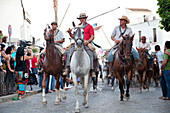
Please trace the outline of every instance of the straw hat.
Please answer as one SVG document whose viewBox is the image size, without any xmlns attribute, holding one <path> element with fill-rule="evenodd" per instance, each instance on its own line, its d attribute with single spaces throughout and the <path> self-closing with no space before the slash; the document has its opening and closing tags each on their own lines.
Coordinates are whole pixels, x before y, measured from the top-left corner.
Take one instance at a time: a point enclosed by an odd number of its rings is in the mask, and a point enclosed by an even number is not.
<svg viewBox="0 0 170 113">
<path fill-rule="evenodd" d="M 128 25 L 130 22 L 130 20 L 126 17 L 128 16 L 121 16 L 123 17 L 117 19 L 122 20 L 126 20 Z"/>
<path fill-rule="evenodd" d="M 88 16 L 87 17 L 85 13 L 80 13 L 79 17 L 76 18 L 78 19 L 87 18 Z"/>
</svg>

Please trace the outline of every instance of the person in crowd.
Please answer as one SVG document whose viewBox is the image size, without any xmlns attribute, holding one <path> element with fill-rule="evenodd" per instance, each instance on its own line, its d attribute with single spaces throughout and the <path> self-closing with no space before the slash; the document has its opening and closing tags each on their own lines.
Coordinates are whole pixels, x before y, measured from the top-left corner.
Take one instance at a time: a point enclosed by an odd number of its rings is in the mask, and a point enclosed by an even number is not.
<svg viewBox="0 0 170 113">
<path fill-rule="evenodd" d="M 3 48 L 5 48 L 5 45 L 1 44 L 0 45 L 0 96 L 1 96 L 5 95 L 3 90 L 4 86 L 3 88 L 4 84 L 4 79 L 6 72 L 7 71 L 3 68 L 2 63 L 2 59 L 4 58 L 8 60 L 9 58 L 8 54 L 7 56 L 6 54 L 7 53 L 5 53 Z"/>
<path fill-rule="evenodd" d="M 34 53 L 33 58 L 31 61 L 32 65 L 31 70 L 32 68 L 32 73 L 34 77 L 35 81 L 35 85 L 39 84 L 38 83 L 37 78 L 36 80 L 36 75 L 38 72 L 38 71 L 35 65 L 36 65 L 37 61 L 36 55 Z"/>
<path fill-rule="evenodd" d="M 164 54 L 163 59 L 164 59 L 161 67 L 161 75 L 159 76 L 163 76 L 165 79 L 165 80 L 164 84 L 160 84 L 162 85 L 163 94 L 164 98 L 161 99 L 166 100 L 170 100 L 170 56 L 168 54 Z M 166 41 L 165 44 L 165 51 L 168 51 L 170 54 L 170 41 Z"/>
<path fill-rule="evenodd" d="M 24 75 L 25 72 L 24 72 L 26 68 L 26 62 L 27 58 L 28 60 L 33 58 L 33 53 L 31 49 L 29 51 L 31 55 L 29 56 L 26 55 L 26 52 L 28 52 L 28 50 L 27 48 L 25 52 L 24 53 L 24 49 L 23 47 L 19 47 L 17 50 L 16 57 L 15 56 L 16 63 L 15 72 L 17 79 L 18 85 L 17 90 L 18 88 L 18 95 L 21 100 L 22 95 L 25 93 L 25 89 L 24 89 L 21 87 L 19 86 L 23 86 L 23 87 L 25 86 L 25 82 L 23 81 Z"/>
<path fill-rule="evenodd" d="M 6 80 L 5 78 L 6 84 L 6 94 L 10 94 L 14 92 L 14 87 L 15 83 L 14 78 L 13 72 L 14 74 L 14 60 L 11 55 L 12 55 L 13 51 L 13 49 L 10 45 L 6 50 L 5 52 L 8 56 L 9 55 L 10 58 L 7 60 L 6 61 L 6 78 L 5 76 Z M 9 89 L 10 88 L 12 89 Z"/>
<path fill-rule="evenodd" d="M 163 55 L 164 55 L 162 51 L 161 50 L 159 45 L 156 45 L 155 47 L 156 57 L 157 55 L 157 60 L 159 67 L 160 71 L 158 72 L 161 72 L 161 68 L 163 60 Z M 165 85 L 165 80 L 164 76 L 161 76 L 160 78 L 161 86 L 162 90 L 162 95 L 164 95 L 158 98 L 160 99 L 165 98 L 166 94 L 165 96 L 163 89 L 165 88 L 162 87 L 164 83 Z"/>
<path fill-rule="evenodd" d="M 7 39 L 9 37 L 5 36 L 2 38 L 2 44 L 6 45 L 5 46 L 5 51 L 8 46 Z"/>
<path fill-rule="evenodd" d="M 0 31 L 0 45 L 2 42 L 3 34 L 1 30 Z"/>
</svg>

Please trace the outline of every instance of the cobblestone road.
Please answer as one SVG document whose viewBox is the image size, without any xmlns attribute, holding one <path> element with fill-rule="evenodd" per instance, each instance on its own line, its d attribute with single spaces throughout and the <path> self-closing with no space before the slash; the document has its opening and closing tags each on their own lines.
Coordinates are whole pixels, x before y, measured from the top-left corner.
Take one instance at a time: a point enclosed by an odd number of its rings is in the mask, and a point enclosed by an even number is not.
<svg viewBox="0 0 170 113">
<path fill-rule="evenodd" d="M 129 101 L 120 102 L 119 99 L 119 91 L 118 87 L 116 87 L 114 92 L 112 92 L 110 88 L 111 87 L 106 84 L 102 84 L 100 81 L 99 85 L 99 89 L 98 93 L 94 93 L 90 90 L 89 97 L 89 108 L 85 108 L 81 105 L 81 113 L 170 113 L 170 101 L 166 101 L 158 99 L 159 96 L 161 96 L 161 89 L 159 88 L 151 87 L 149 92 L 145 91 L 144 90 L 142 94 L 139 93 L 139 88 L 131 88 L 130 91 L 131 97 Z M 42 104 L 42 100 L 41 93 L 30 96 L 25 98 L 25 99 L 17 101 L 11 101 L 4 103 L 0 104 L 0 113 L 74 113 L 75 102 L 75 98 L 74 87 L 70 88 L 67 92 L 66 90 L 67 99 L 66 101 L 62 101 L 59 105 L 54 105 L 55 97 L 56 93 L 55 92 L 47 94 L 46 97 L 48 102 L 46 107 L 45 108 Z M 80 97 L 79 95 L 80 101 L 81 104 L 83 97 L 82 92 L 83 92 L 81 87 L 79 87 Z"/>
</svg>

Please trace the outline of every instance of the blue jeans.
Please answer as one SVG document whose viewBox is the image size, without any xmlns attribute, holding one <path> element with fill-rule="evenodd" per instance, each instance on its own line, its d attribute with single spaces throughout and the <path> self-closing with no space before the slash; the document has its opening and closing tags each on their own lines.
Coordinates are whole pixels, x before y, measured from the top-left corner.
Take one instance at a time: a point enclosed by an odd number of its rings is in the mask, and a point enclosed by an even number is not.
<svg viewBox="0 0 170 113">
<path fill-rule="evenodd" d="M 39 86 L 42 90 L 42 85 L 43 77 L 43 73 L 38 74 L 39 76 Z"/>
<path fill-rule="evenodd" d="M 108 62 L 113 62 L 114 58 L 114 55 L 112 53 L 114 49 L 114 46 L 110 51 L 108 55 Z M 137 51 L 132 47 L 132 53 L 134 57 L 135 60 L 139 60 L 139 55 Z"/>
<path fill-rule="evenodd" d="M 165 97 L 167 96 L 167 92 L 166 88 L 167 90 L 165 78 L 163 74 L 162 75 L 160 78 L 161 86 L 162 92 L 162 96 Z"/>
<path fill-rule="evenodd" d="M 166 86 L 167 96 L 166 97 L 170 98 L 170 70 L 165 70 L 164 69 L 163 74 L 165 78 Z"/>
<path fill-rule="evenodd" d="M 54 76 L 52 76 L 51 85 L 51 89 L 49 90 L 54 90 L 56 85 L 56 81 Z"/>
<path fill-rule="evenodd" d="M 63 80 L 61 76 L 60 79 L 60 88 L 63 89 Z"/>
<path fill-rule="evenodd" d="M 46 82 L 45 92 L 48 93 L 49 87 L 49 82 L 50 76 L 48 76 Z"/>
<path fill-rule="evenodd" d="M 147 54 L 150 58 L 150 65 L 153 65 L 154 61 L 153 63 L 153 57 L 147 52 L 146 51 Z"/>
</svg>

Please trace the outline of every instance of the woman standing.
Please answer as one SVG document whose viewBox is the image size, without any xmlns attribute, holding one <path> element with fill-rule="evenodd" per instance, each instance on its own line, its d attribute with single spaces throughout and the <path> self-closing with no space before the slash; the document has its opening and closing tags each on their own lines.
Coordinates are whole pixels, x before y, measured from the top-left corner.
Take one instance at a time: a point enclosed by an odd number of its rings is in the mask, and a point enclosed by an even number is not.
<svg viewBox="0 0 170 113">
<path fill-rule="evenodd" d="M 5 76 L 6 80 L 6 94 L 9 94 L 14 92 L 14 78 L 13 74 L 14 70 L 14 60 L 11 55 L 12 55 L 13 51 L 13 49 L 10 45 L 6 50 L 5 52 L 8 56 L 9 55 L 10 58 L 7 60 L 6 61 L 6 78 Z M 9 89 L 10 87 L 10 91 Z"/>
<path fill-rule="evenodd" d="M 15 72 L 17 79 L 17 83 L 18 95 L 21 100 L 22 95 L 25 94 L 25 81 L 23 81 L 25 71 L 24 73 L 24 71 L 26 68 L 26 60 L 32 59 L 33 57 L 33 53 L 31 49 L 29 52 L 32 54 L 29 56 L 25 55 L 26 51 L 27 52 L 29 51 L 27 49 L 24 53 L 24 49 L 23 47 L 19 47 L 17 50 L 16 57 L 15 56 L 16 62 Z"/>
</svg>

